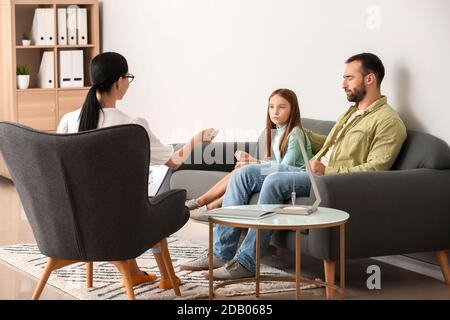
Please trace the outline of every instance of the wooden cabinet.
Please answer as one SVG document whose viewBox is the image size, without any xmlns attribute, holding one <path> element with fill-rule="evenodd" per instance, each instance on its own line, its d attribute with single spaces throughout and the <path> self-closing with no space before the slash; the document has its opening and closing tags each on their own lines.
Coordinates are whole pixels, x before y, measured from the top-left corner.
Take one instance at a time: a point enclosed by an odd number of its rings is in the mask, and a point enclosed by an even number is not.
<svg viewBox="0 0 450 320">
<path fill-rule="evenodd" d="M 26 91 L 20 92 L 17 93 L 17 122 L 23 125 L 44 131 L 56 131 L 56 91 Z"/>
<path fill-rule="evenodd" d="M 58 123 L 65 114 L 79 108 L 83 105 L 85 98 L 89 90 L 61 90 L 57 92 L 58 96 L 58 115 L 57 120 L 58 118 Z"/>
<path fill-rule="evenodd" d="M 55 132 L 59 122 L 64 114 L 81 107 L 83 102 L 90 87 L 89 66 L 92 59 L 100 53 L 99 16 L 99 0 L 83 0 L 79 1 L 69 0 L 0 0 L 0 121 L 5 121 L 19 123 L 42 131 Z M 70 6 L 76 6 L 87 9 L 88 43 L 83 45 L 58 45 L 57 40 L 55 45 L 36 45 L 22 46 L 22 37 L 24 33 L 31 34 L 34 14 L 37 8 L 53 9 L 55 26 L 54 39 L 58 38 L 57 8 L 66 8 Z M 59 88 L 60 67 L 59 54 L 65 50 L 82 50 L 84 58 L 84 86 L 79 88 Z M 41 61 L 45 52 L 53 52 L 54 88 L 39 88 L 37 78 Z M 18 90 L 16 70 L 18 65 L 26 65 L 30 67 L 30 89 Z M 3 160 L 0 154 L 0 175 L 10 178 Z"/>
</svg>

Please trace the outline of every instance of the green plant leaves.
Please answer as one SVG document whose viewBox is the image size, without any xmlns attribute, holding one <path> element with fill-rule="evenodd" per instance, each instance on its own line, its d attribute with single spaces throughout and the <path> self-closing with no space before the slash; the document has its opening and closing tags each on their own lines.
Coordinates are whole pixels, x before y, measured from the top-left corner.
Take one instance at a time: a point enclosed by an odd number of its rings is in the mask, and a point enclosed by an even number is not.
<svg viewBox="0 0 450 320">
<path fill-rule="evenodd" d="M 20 75 L 28 75 L 30 74 L 30 70 L 29 66 L 25 65 L 21 65 L 17 67 L 17 74 Z"/>
</svg>

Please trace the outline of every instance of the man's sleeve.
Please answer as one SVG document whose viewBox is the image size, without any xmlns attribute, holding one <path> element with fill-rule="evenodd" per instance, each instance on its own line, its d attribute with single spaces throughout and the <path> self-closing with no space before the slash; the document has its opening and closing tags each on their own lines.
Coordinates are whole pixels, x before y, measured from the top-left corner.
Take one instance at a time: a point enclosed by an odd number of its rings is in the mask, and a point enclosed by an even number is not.
<svg viewBox="0 0 450 320">
<path fill-rule="evenodd" d="M 390 119 L 383 122 L 377 130 L 373 140 L 371 149 L 367 157 L 367 162 L 354 167 L 326 167 L 325 171 L 325 175 L 331 174 L 342 173 L 377 171 L 389 170 L 395 161 L 407 136 L 404 124 L 398 119 Z"/>
<path fill-rule="evenodd" d="M 314 155 L 318 153 L 322 148 L 327 138 L 327 135 L 322 135 L 314 132 L 308 129 L 304 128 L 303 130 L 308 137 L 311 143 L 312 148 L 312 152 Z"/>
</svg>

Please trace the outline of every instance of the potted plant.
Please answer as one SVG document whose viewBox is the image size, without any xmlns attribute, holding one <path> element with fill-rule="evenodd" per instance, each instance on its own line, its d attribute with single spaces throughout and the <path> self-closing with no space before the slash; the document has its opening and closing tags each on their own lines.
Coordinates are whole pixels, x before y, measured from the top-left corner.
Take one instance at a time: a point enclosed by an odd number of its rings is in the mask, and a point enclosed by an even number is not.
<svg viewBox="0 0 450 320">
<path fill-rule="evenodd" d="M 30 70 L 29 66 L 25 65 L 22 65 L 17 67 L 17 68 L 18 88 L 22 90 L 27 89 L 28 89 L 30 80 Z"/>
<path fill-rule="evenodd" d="M 23 33 L 22 38 L 22 44 L 23 46 L 27 46 L 31 45 L 31 41 L 27 33 Z"/>
</svg>

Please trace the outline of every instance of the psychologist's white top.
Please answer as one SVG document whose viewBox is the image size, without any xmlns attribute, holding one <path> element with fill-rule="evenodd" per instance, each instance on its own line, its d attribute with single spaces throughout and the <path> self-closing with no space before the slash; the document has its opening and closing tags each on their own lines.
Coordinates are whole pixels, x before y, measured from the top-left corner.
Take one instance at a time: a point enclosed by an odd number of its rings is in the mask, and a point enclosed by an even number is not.
<svg viewBox="0 0 450 320">
<path fill-rule="evenodd" d="M 142 118 L 134 118 L 130 117 L 119 110 L 114 108 L 104 108 L 100 115 L 97 128 L 102 128 L 112 126 L 127 124 L 137 124 L 143 126 L 147 132 L 150 140 L 151 156 L 150 161 L 152 165 L 158 165 L 165 164 L 171 157 L 174 151 L 172 146 L 163 144 L 153 133 L 150 129 L 147 121 Z M 56 133 L 66 134 L 69 133 L 77 133 L 79 126 L 79 119 L 81 108 L 72 112 L 65 114 L 61 120 Z"/>
</svg>

